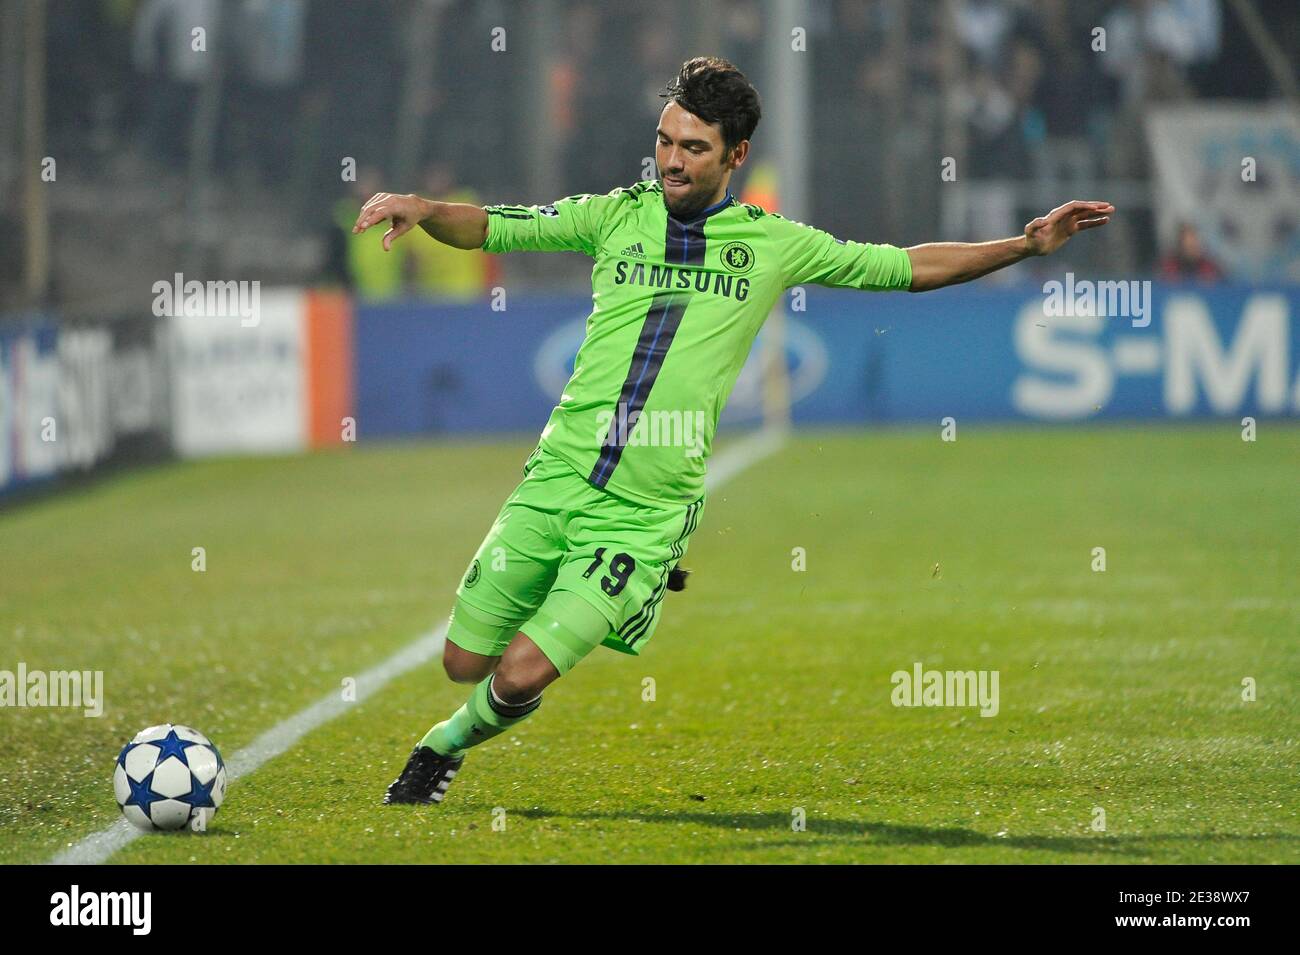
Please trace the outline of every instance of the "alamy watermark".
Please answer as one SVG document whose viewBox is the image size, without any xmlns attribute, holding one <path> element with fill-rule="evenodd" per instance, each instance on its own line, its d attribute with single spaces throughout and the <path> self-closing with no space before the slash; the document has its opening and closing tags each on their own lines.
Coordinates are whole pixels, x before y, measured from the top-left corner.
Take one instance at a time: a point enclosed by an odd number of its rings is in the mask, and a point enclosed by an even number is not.
<svg viewBox="0 0 1300 955">
<path fill-rule="evenodd" d="M 1045 297 L 1042 314 L 1049 317 L 1070 316 L 1126 317 L 1132 319 L 1132 327 L 1148 327 L 1151 321 L 1152 282 L 1148 280 L 1122 280 L 1112 281 L 1076 280 L 1073 272 L 1067 272 L 1064 282 L 1053 280 L 1044 283 L 1042 290 Z"/>
<path fill-rule="evenodd" d="M 152 310 L 155 317 L 238 317 L 242 327 L 256 327 L 260 322 L 260 281 L 201 281 L 193 279 L 186 281 L 182 273 L 175 273 L 172 280 L 159 280 L 150 287 L 154 295 Z"/>
<path fill-rule="evenodd" d="M 915 662 L 911 672 L 900 670 L 891 674 L 891 682 L 894 686 L 890 701 L 897 707 L 923 706 L 928 707 L 957 707 L 978 706 L 982 717 L 995 717 L 999 710 L 999 671 L 925 670 L 921 662 Z"/>
<path fill-rule="evenodd" d="M 151 930 L 152 895 L 150 891 L 82 891 L 78 884 L 72 884 L 69 891 L 53 893 L 50 898 L 51 909 L 49 919 L 51 926 L 119 926 L 130 927 L 134 935 L 148 935 Z"/>
<path fill-rule="evenodd" d="M 629 411 L 626 402 L 620 402 L 617 409 L 597 411 L 597 436 L 603 446 L 630 447 L 642 446 L 659 447 L 682 447 L 686 457 L 699 457 L 703 455 L 707 431 L 707 419 L 704 411 L 654 409 L 650 411 L 638 410 Z"/>
<path fill-rule="evenodd" d="M 103 715 L 103 671 L 28 670 L 26 663 L 20 662 L 17 671 L 0 670 L 0 707 L 61 707 L 84 708 L 84 717 L 97 718 Z"/>
</svg>

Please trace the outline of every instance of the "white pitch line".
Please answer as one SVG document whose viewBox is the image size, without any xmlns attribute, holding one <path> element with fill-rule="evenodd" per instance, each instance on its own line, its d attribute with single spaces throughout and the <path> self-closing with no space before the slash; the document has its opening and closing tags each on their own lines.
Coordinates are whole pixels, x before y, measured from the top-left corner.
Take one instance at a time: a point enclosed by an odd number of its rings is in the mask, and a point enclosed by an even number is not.
<svg viewBox="0 0 1300 955">
<path fill-rule="evenodd" d="M 267 762 L 286 751 L 310 732 L 337 717 L 381 689 L 394 679 L 435 658 L 443 649 L 447 625 L 443 623 L 357 677 L 355 702 L 343 700 L 340 690 L 335 689 L 315 703 L 272 727 L 226 761 L 227 785 L 255 771 Z M 707 489 L 714 490 L 748 467 L 780 448 L 786 440 L 786 432 L 774 429 L 764 429 L 747 436 L 713 457 L 706 478 Z M 98 865 L 144 833 L 122 817 L 113 824 L 80 840 L 55 856 L 50 863 L 56 865 Z"/>
<path fill-rule="evenodd" d="M 711 491 L 717 489 L 735 476 L 765 457 L 779 450 L 785 443 L 788 437 L 788 430 L 771 426 L 749 434 L 713 457 L 708 466 L 706 477 L 706 488 Z"/>
</svg>

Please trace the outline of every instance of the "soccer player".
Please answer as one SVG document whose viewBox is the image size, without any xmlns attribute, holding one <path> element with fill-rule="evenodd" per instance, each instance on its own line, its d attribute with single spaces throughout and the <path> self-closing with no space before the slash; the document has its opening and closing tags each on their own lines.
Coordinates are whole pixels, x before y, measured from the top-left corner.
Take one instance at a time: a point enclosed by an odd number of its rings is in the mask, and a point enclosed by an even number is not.
<svg viewBox="0 0 1300 955">
<path fill-rule="evenodd" d="M 439 803 L 469 749 L 503 733 L 535 713 L 545 688 L 600 646 L 638 655 L 658 628 L 665 591 L 684 585 L 683 557 L 705 509 L 704 472 L 718 418 L 764 320 L 785 289 L 807 283 L 867 290 L 924 291 L 971 280 L 1031 256 L 1052 253 L 1078 231 L 1105 224 L 1114 210 L 1108 202 L 1070 202 L 1029 223 L 1021 236 L 983 243 L 933 243 L 907 248 L 845 240 L 736 199 L 728 188 L 733 173 L 745 163 L 760 115 L 759 94 L 735 66 L 717 57 L 688 60 L 661 96 L 668 100 L 658 121 L 656 159 L 660 177 L 598 195 L 574 195 L 544 206 L 455 204 L 381 192 L 365 202 L 353 230 L 359 233 L 387 219 L 383 248 L 418 225 L 433 239 L 462 249 L 580 251 L 593 258 L 593 307 L 571 377 L 523 468 L 524 478 L 503 506 L 457 588 L 442 663 L 451 680 L 474 685 L 464 705 L 429 730 L 385 795 L 385 803 Z"/>
</svg>

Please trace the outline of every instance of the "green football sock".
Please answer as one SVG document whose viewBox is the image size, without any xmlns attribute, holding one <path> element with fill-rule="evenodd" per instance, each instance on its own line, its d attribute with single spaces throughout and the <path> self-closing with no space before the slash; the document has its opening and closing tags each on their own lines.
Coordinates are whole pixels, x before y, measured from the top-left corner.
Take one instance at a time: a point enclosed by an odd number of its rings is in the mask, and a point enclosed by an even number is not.
<svg viewBox="0 0 1300 955">
<path fill-rule="evenodd" d="M 422 740 L 421 744 L 442 755 L 454 757 L 460 756 L 466 750 L 499 735 L 528 717 L 540 704 L 542 695 L 531 701 L 515 705 L 504 703 L 492 690 L 493 674 L 475 686 L 468 700 L 450 718 L 435 725 Z"/>
</svg>

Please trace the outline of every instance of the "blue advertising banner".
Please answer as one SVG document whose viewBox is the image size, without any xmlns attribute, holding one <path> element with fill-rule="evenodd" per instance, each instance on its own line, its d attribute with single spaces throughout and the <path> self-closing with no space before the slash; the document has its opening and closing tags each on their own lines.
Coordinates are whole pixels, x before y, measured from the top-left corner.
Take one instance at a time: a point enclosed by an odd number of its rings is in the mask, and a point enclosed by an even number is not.
<svg viewBox="0 0 1300 955">
<path fill-rule="evenodd" d="M 494 313 L 486 304 L 442 305 L 419 303 L 356 306 L 354 339 L 356 398 L 359 437 L 540 430 L 561 393 L 583 334 L 591 297 L 566 296 L 557 298 L 512 298 L 508 310 Z"/>
<path fill-rule="evenodd" d="M 135 436 L 137 451 L 163 444 L 162 434 L 151 434 L 151 408 L 143 402 L 158 388 L 149 387 L 142 396 L 141 384 L 151 383 L 160 373 L 151 348 L 152 328 L 124 320 L 114 324 L 58 324 L 40 313 L 7 318 L 0 325 L 0 496 L 41 484 L 61 474 L 89 471 L 102 465 L 117 449 L 119 435 Z M 124 332 L 122 348 L 115 347 L 115 331 Z"/>
<path fill-rule="evenodd" d="M 58 329 L 36 315 L 0 324 L 0 493 L 51 477 L 57 472 L 59 461 L 56 443 L 59 393 Z"/>
<path fill-rule="evenodd" d="M 1097 282 L 1067 277 L 1040 287 L 958 287 L 919 295 L 881 294 L 814 288 L 786 293 L 786 341 L 795 423 L 937 422 L 947 416 L 969 421 L 1082 422 L 1099 419 L 1297 416 L 1300 410 L 1300 288 L 1174 285 L 1148 282 Z M 362 437 L 541 429 L 570 372 L 591 303 L 586 296 L 513 299 L 507 311 L 493 312 L 486 304 L 358 306 L 356 331 L 357 403 Z M 724 422 L 758 417 L 762 393 L 756 347 L 730 399 Z"/>
</svg>

